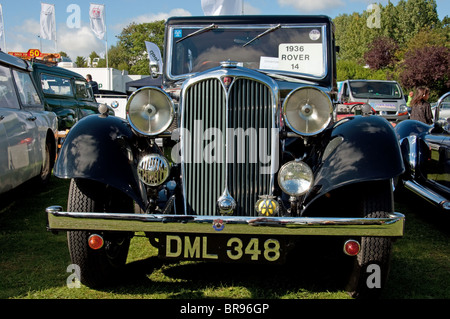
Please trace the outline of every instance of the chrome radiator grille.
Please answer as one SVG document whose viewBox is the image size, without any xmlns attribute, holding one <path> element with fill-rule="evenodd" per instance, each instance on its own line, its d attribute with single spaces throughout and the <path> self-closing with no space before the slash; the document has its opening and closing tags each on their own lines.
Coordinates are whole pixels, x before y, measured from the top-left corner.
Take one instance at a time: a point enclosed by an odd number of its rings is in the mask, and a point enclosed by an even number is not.
<svg viewBox="0 0 450 319">
<path fill-rule="evenodd" d="M 216 207 L 218 198 L 223 194 L 226 189 L 236 202 L 236 209 L 233 215 L 246 216 L 255 216 L 254 206 L 260 195 L 271 195 L 271 183 L 272 175 L 266 173 L 261 175 L 261 168 L 267 169 L 271 163 L 266 161 L 271 155 L 271 129 L 274 121 L 272 91 L 268 85 L 255 80 L 243 78 L 235 78 L 230 88 L 226 89 L 219 78 L 209 78 L 198 81 L 187 87 L 183 98 L 182 115 L 182 160 L 183 188 L 186 214 L 207 215 L 217 215 Z M 262 151 L 263 157 L 259 157 Z"/>
</svg>

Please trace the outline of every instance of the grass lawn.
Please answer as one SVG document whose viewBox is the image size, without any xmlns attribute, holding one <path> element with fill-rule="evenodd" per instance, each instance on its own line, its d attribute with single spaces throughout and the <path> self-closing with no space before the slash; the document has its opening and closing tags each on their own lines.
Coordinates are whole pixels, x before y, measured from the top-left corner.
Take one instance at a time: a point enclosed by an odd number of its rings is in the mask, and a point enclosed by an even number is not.
<svg viewBox="0 0 450 319">
<path fill-rule="evenodd" d="M 318 268 L 310 266 L 307 259 L 301 265 L 271 266 L 241 265 L 195 262 L 163 262 L 156 257 L 157 252 L 142 235 L 133 238 L 126 267 L 129 277 L 120 285 L 106 289 L 95 290 L 82 286 L 78 288 L 68 288 L 67 281 L 72 272 L 67 270 L 71 263 L 65 233 L 53 234 L 46 231 L 45 207 L 56 204 L 66 207 L 69 181 L 53 178 L 47 188 L 38 190 L 32 182 L 0 197 L 0 299 L 210 299 L 349 299 L 348 295 L 333 279 L 329 271 L 333 265 Z M 446 223 L 434 221 L 439 215 L 429 207 L 424 205 L 407 194 L 396 201 L 396 210 L 407 215 L 405 236 L 394 243 L 392 263 L 388 284 L 383 294 L 383 299 L 450 299 L 450 254 L 448 217 Z"/>
</svg>

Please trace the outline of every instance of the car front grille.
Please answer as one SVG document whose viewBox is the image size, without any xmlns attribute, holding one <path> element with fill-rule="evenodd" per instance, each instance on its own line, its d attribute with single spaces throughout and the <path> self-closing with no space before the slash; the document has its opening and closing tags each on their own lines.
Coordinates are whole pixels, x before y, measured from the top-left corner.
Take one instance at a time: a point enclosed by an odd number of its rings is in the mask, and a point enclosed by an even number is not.
<svg viewBox="0 0 450 319">
<path fill-rule="evenodd" d="M 236 76 L 228 90 L 223 83 L 221 77 L 203 78 L 186 87 L 182 102 L 181 114 L 182 140 L 182 165 L 183 189 L 186 214 L 205 215 L 217 215 L 217 201 L 226 189 L 236 202 L 235 216 L 255 216 L 254 206 L 260 195 L 271 195 L 273 186 L 273 174 L 269 174 L 271 162 L 266 161 L 272 154 L 271 145 L 272 141 L 271 130 L 274 125 L 273 89 L 266 83 L 258 80 Z M 266 173 L 261 173 L 264 168 Z"/>
</svg>

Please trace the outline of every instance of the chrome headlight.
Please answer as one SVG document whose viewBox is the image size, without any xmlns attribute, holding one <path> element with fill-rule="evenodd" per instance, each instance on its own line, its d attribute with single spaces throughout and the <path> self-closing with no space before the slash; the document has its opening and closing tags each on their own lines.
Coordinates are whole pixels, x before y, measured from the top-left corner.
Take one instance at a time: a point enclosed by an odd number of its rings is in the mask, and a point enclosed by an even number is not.
<svg viewBox="0 0 450 319">
<path fill-rule="evenodd" d="M 170 165 L 167 159 L 161 155 L 155 154 L 145 155 L 139 162 L 138 167 L 138 175 L 140 180 L 147 185 L 152 186 L 158 186 L 165 182 L 169 175 L 170 171 Z"/>
<path fill-rule="evenodd" d="M 305 194 L 311 187 L 313 183 L 313 173 L 310 167 L 305 163 L 301 161 L 291 161 L 282 166 L 278 174 L 278 183 L 282 190 L 287 194 L 293 196 L 297 196 Z"/>
<path fill-rule="evenodd" d="M 126 108 L 127 114 L 127 118 L 132 127 L 138 132 L 144 135 L 151 136 L 159 134 L 165 131 L 172 123 L 174 116 L 174 108 L 173 103 L 169 96 L 162 90 L 154 87 L 145 87 L 133 93 L 128 100 Z"/>
<path fill-rule="evenodd" d="M 286 123 L 295 133 L 308 136 L 315 135 L 323 131 L 327 127 L 331 120 L 333 111 L 333 106 L 330 99 L 326 93 L 314 87 L 303 87 L 295 90 L 287 96 L 283 105 L 283 115 Z"/>
</svg>

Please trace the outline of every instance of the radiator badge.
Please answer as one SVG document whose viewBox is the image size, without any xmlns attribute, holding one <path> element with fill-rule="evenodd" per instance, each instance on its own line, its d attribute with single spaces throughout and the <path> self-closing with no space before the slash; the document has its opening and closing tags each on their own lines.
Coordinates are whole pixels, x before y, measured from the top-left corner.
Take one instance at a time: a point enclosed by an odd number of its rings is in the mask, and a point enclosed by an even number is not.
<svg viewBox="0 0 450 319">
<path fill-rule="evenodd" d="M 226 89 L 228 90 L 228 89 L 233 81 L 233 77 L 226 76 L 222 78 L 222 81 Z"/>
<path fill-rule="evenodd" d="M 213 227 L 216 231 L 220 231 L 224 229 L 225 225 L 223 221 L 224 220 L 219 219 L 215 219 L 213 222 Z"/>
</svg>

